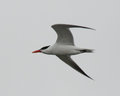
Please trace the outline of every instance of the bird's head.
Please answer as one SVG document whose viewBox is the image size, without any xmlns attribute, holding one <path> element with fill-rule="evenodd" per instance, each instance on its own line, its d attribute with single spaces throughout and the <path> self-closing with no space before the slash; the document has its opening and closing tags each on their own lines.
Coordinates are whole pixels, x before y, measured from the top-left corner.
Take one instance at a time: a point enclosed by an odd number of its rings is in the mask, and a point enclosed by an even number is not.
<svg viewBox="0 0 120 96">
<path fill-rule="evenodd" d="M 44 51 L 50 46 L 45 46 L 41 48 L 41 49 L 33 51 L 32 53 L 44 53 Z"/>
</svg>

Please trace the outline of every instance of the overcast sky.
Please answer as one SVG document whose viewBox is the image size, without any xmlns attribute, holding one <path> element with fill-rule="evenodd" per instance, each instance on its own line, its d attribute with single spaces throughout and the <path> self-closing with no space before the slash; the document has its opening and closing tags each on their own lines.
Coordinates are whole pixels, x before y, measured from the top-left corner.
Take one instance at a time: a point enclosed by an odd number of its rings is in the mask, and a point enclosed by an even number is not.
<svg viewBox="0 0 120 96">
<path fill-rule="evenodd" d="M 1 0 L 0 3 L 0 65 L 0 96 L 120 96 L 120 54 L 119 56 L 120 50 L 120 0 Z M 77 72 L 60 60 L 57 57 L 43 54 L 32 54 L 32 51 L 36 50 L 42 47 L 47 45 L 54 44 L 57 37 L 57 35 L 51 27 L 51 25 L 59 23 L 72 24 L 90 27 L 96 29 L 96 31 L 88 30 L 77 28 L 71 29 L 72 32 L 75 39 L 75 43 L 78 47 L 85 48 L 95 49 L 94 53 L 76 55 L 72 57 L 81 68 L 89 75 L 95 80 L 93 81 L 89 79 Z"/>
</svg>

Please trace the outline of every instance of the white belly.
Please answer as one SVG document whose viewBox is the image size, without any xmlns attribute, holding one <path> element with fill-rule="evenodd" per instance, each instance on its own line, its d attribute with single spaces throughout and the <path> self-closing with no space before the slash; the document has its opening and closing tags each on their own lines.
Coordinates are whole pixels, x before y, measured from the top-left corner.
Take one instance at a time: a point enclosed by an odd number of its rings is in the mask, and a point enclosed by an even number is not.
<svg viewBox="0 0 120 96">
<path fill-rule="evenodd" d="M 47 49 L 49 50 L 45 50 L 47 51 L 43 53 L 54 55 L 73 55 L 81 53 L 80 52 L 80 51 L 76 49 L 79 49 L 74 46 L 70 45 L 55 45 L 57 44 L 54 45 L 49 48 Z"/>
</svg>

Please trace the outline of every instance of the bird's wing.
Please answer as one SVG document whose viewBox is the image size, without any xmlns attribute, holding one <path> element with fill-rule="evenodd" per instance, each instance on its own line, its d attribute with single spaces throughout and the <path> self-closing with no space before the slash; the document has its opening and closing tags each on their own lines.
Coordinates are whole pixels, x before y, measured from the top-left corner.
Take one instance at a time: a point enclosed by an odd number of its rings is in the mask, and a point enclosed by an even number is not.
<svg viewBox="0 0 120 96">
<path fill-rule="evenodd" d="M 93 80 L 90 76 L 88 76 L 76 63 L 69 57 L 71 56 L 63 55 L 57 55 L 58 58 L 62 60 L 62 61 L 66 63 L 77 71 L 89 78 Z"/>
<path fill-rule="evenodd" d="M 56 24 L 51 26 L 56 32 L 58 36 L 56 43 L 61 44 L 65 45 L 63 44 L 68 45 L 74 45 L 74 41 L 73 36 L 70 30 L 68 29 L 71 28 L 76 28 L 74 27 L 78 28 L 82 28 L 94 30 L 94 29 L 87 27 L 74 25 L 64 24 Z"/>
</svg>

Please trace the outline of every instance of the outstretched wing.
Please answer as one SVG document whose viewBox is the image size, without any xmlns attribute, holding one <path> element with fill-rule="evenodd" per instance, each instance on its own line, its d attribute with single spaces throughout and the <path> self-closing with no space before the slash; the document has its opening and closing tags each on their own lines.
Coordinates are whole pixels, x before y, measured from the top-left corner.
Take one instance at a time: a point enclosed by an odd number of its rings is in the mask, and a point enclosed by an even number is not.
<svg viewBox="0 0 120 96">
<path fill-rule="evenodd" d="M 56 24 L 51 26 L 56 32 L 58 36 L 56 43 L 61 44 L 65 45 L 63 44 L 68 45 L 74 45 L 74 41 L 73 36 L 70 30 L 69 29 L 69 28 L 73 28 L 77 27 L 78 28 L 82 28 L 94 30 L 94 29 L 87 27 L 74 25 L 64 24 Z"/>
<path fill-rule="evenodd" d="M 76 63 L 69 57 L 71 56 L 63 55 L 58 55 L 56 56 L 62 60 L 62 61 L 66 63 L 77 71 L 89 78 L 93 80 L 90 76 L 88 76 Z"/>
</svg>

